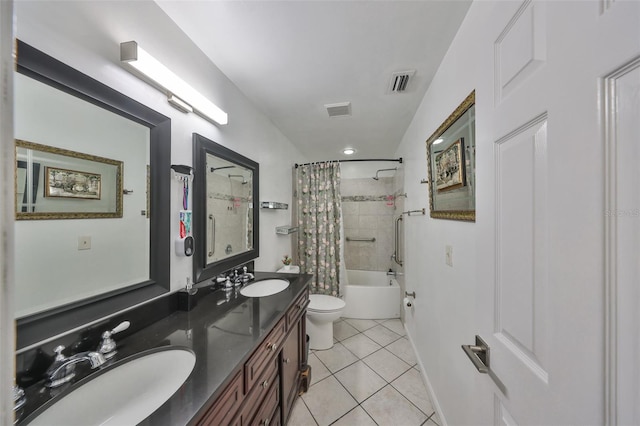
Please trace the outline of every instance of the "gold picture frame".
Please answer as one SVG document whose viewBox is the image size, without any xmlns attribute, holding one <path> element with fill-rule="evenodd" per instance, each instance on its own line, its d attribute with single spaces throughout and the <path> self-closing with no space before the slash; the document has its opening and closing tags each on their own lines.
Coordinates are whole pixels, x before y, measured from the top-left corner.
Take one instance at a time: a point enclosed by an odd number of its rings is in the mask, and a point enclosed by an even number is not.
<svg viewBox="0 0 640 426">
<path fill-rule="evenodd" d="M 15 172 L 16 220 L 88 219 L 95 218 L 123 218 L 123 179 L 124 163 L 121 161 L 23 140 L 15 139 Z M 52 171 L 64 173 L 65 177 L 75 183 L 75 191 L 51 191 L 55 186 L 50 175 Z M 89 179 L 99 177 L 99 188 L 96 194 L 81 194 L 80 181 L 84 179 L 80 176 Z M 34 173 L 36 167 L 44 170 L 44 173 Z M 38 191 L 39 187 L 44 189 Z"/>
<path fill-rule="evenodd" d="M 426 142 L 430 213 L 431 218 L 466 221 L 475 221 L 475 91 L 472 91 L 427 140 Z"/>
</svg>

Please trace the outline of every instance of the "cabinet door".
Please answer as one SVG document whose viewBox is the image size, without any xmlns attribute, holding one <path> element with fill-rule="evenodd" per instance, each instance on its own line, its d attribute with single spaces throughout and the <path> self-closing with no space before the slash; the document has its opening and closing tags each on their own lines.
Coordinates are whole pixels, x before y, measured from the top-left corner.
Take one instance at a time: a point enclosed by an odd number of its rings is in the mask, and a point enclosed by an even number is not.
<svg viewBox="0 0 640 426">
<path fill-rule="evenodd" d="M 285 424 L 294 401 L 297 395 L 299 382 L 300 370 L 300 337 L 301 329 L 300 327 L 301 321 L 297 321 L 293 326 L 283 346 L 281 356 L 282 368 L 281 372 L 282 384 L 283 408 L 284 424 Z"/>
</svg>

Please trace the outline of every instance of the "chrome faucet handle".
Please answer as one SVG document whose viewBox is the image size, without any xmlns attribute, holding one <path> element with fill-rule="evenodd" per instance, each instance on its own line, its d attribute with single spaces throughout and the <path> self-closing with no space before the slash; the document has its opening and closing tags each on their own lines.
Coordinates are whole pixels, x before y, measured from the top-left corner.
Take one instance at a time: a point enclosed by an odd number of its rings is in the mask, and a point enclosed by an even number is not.
<svg viewBox="0 0 640 426">
<path fill-rule="evenodd" d="M 248 270 L 247 266 L 244 266 L 243 268 L 243 272 L 242 277 L 243 283 L 245 283 L 254 279 L 255 278 L 253 274 L 248 272 Z"/>
<path fill-rule="evenodd" d="M 23 389 L 17 385 L 13 384 L 13 405 L 14 403 L 13 411 L 17 411 L 23 407 L 26 402 L 26 398 L 25 393 Z"/>
<path fill-rule="evenodd" d="M 66 358 L 62 353 L 66 346 L 60 345 L 55 348 L 54 349 L 54 353 L 56 353 L 56 355 L 54 361 L 55 362 L 57 362 L 64 361 Z"/>
<path fill-rule="evenodd" d="M 131 326 L 129 321 L 124 321 L 110 331 L 105 331 L 102 335 L 102 340 L 98 348 L 98 352 L 103 355 L 105 359 L 109 359 L 113 357 L 117 352 L 117 345 L 115 341 L 111 338 L 112 335 L 118 333 L 127 329 Z"/>
</svg>

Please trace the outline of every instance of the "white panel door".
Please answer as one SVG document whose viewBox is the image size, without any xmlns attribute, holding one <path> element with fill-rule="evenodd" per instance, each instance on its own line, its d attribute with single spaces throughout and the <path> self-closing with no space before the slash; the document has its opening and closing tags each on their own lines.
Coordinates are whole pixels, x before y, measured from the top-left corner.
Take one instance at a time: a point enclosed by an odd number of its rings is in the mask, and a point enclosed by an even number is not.
<svg viewBox="0 0 640 426">
<path fill-rule="evenodd" d="M 606 237 L 607 329 L 607 399 L 608 407 L 606 420 L 608 424 L 635 425 L 640 424 L 640 339 L 638 328 L 640 321 L 640 194 L 639 186 L 640 176 L 640 55 L 637 58 L 614 72 L 605 79 L 606 121 L 607 156 L 606 219 Z"/>
<path fill-rule="evenodd" d="M 501 425 L 532 424 L 601 424 L 605 422 L 605 210 L 605 153 L 603 89 L 605 77 L 640 54 L 640 2 L 574 2 L 528 1 L 520 2 L 497 2 L 495 15 L 504 18 L 503 26 L 496 30 L 493 100 L 482 102 L 478 93 L 478 120 L 490 120 L 491 140 L 478 141 L 478 168 L 484 167 L 490 180 L 478 181 L 477 221 L 478 237 L 477 333 L 490 346 L 490 374 L 479 374 L 469 363 L 469 374 L 476 374 L 478 423 Z M 630 254 L 638 266 L 640 255 L 637 238 Z M 635 122 L 636 142 L 640 140 L 639 115 Z M 640 327 L 637 321 L 630 326 L 637 336 Z M 636 165 L 634 190 L 640 185 Z M 622 113 L 625 117 L 638 111 L 633 109 Z M 474 335 L 469 337 L 467 344 L 474 344 Z"/>
</svg>

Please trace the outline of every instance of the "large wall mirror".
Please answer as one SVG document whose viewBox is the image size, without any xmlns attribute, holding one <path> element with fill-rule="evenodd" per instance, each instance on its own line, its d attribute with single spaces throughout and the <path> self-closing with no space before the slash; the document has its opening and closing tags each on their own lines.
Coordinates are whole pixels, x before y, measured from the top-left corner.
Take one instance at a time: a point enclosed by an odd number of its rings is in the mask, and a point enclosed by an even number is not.
<svg viewBox="0 0 640 426">
<path fill-rule="evenodd" d="M 475 221 L 475 91 L 470 94 L 427 140 L 427 157 L 429 182 L 430 206 L 430 214 L 433 218 L 468 221 Z"/>
<path fill-rule="evenodd" d="M 259 164 L 198 134 L 193 134 L 195 178 L 194 187 L 194 213 L 193 222 L 196 245 L 194 264 L 194 275 L 196 282 L 200 282 L 259 256 L 258 236 L 259 232 L 259 216 L 256 204 L 258 199 L 259 177 Z"/>
<path fill-rule="evenodd" d="M 28 45 L 18 40 L 17 71 L 15 78 L 16 195 L 16 315 L 18 330 L 18 349 L 122 310 L 169 291 L 170 241 L 170 142 L 171 134 L 170 119 Z"/>
</svg>

